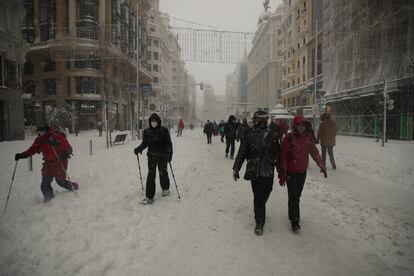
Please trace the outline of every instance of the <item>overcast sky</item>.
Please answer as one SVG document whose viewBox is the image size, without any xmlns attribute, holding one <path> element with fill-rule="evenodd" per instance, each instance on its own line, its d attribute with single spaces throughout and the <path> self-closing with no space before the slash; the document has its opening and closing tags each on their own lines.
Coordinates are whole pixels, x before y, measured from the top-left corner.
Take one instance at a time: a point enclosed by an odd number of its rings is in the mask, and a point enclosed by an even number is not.
<svg viewBox="0 0 414 276">
<path fill-rule="evenodd" d="M 255 32 L 260 14 L 264 11 L 263 4 L 263 0 L 160 0 L 160 10 L 169 14 L 174 17 L 202 24 L 211 25 L 217 29 L 232 30 L 251 32 Z M 216 94 L 225 94 L 225 75 L 233 71 L 236 65 L 211 64 L 187 62 L 186 67 L 190 74 L 193 74 L 198 82 L 201 81 L 212 83 Z M 282 0 L 270 0 L 271 11 L 274 12 L 278 5 L 282 3 Z M 180 24 L 181 27 L 186 25 L 174 20 L 173 20 L 172 25 Z"/>
</svg>

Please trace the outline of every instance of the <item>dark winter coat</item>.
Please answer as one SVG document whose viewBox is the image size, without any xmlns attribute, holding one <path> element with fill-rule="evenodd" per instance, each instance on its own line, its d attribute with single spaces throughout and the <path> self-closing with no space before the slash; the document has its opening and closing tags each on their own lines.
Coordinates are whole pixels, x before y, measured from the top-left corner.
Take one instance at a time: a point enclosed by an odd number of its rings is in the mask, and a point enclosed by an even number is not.
<svg viewBox="0 0 414 276">
<path fill-rule="evenodd" d="M 318 140 L 316 136 L 315 135 L 314 131 L 312 127 L 312 125 L 309 121 L 305 121 L 305 124 L 306 132 L 309 136 L 310 137 L 312 142 L 316 144 L 318 144 Z"/>
<path fill-rule="evenodd" d="M 239 126 L 237 133 L 237 139 L 239 139 L 243 141 L 247 136 L 248 131 L 250 128 L 248 124 L 246 123 L 248 122 L 245 122 Z"/>
<path fill-rule="evenodd" d="M 277 135 L 268 128 L 260 128 L 255 126 L 249 129 L 247 133 L 245 142 L 241 144 L 234 163 L 233 170 L 238 171 L 241 169 L 243 162 L 247 159 L 246 171 L 243 179 L 250 180 L 260 177 L 274 177 L 274 169 L 277 164 L 279 156 L 280 146 Z"/>
<path fill-rule="evenodd" d="M 237 137 L 237 123 L 234 123 L 235 117 L 234 115 L 230 115 L 227 123 L 226 123 L 224 131 L 225 133 L 226 140 L 235 140 Z"/>
<path fill-rule="evenodd" d="M 225 123 L 220 123 L 218 126 L 218 130 L 221 135 L 224 135 Z"/>
<path fill-rule="evenodd" d="M 205 124 L 203 132 L 208 135 L 213 134 L 214 130 L 214 126 L 213 123 L 209 122 Z"/>
<path fill-rule="evenodd" d="M 171 160 L 173 153 L 172 143 L 171 141 L 170 134 L 167 128 L 161 126 L 161 120 L 159 116 L 154 112 L 149 118 L 149 127 L 144 130 L 143 135 L 143 140 L 141 144 L 137 148 L 139 152 L 141 152 L 148 147 L 148 151 L 147 155 L 156 154 L 160 154 L 167 158 L 167 160 Z M 150 123 L 154 118 L 158 123 L 157 127 L 153 128 Z"/>
<path fill-rule="evenodd" d="M 331 120 L 330 115 L 329 113 L 325 113 L 321 115 L 321 121 L 322 121 L 319 127 L 317 140 L 320 140 L 320 144 L 323 146 L 335 146 L 336 144 L 336 127 L 335 123 Z"/>
<path fill-rule="evenodd" d="M 296 124 L 305 122 L 303 116 L 296 116 L 293 122 L 293 132 L 287 134 L 282 143 L 280 158 L 280 176 L 286 178 L 288 172 L 293 173 L 304 173 L 307 171 L 309 160 L 309 154 L 311 156 L 320 168 L 324 168 L 323 162 L 316 146 L 309 134 L 306 131 L 301 134 L 295 128 Z"/>
</svg>

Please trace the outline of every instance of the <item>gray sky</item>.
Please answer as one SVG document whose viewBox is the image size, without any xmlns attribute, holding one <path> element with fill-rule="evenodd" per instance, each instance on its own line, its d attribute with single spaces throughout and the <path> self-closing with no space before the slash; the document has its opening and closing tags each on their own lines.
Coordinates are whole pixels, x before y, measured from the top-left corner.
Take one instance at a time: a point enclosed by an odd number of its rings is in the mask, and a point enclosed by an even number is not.
<svg viewBox="0 0 414 276">
<path fill-rule="evenodd" d="M 263 4 L 263 0 L 160 0 L 160 10 L 169 14 L 174 17 L 194 22 L 213 26 L 217 29 L 234 30 L 238 31 L 255 32 L 260 14 L 264 11 Z M 198 82 L 203 81 L 211 83 L 214 88 L 216 94 L 225 94 L 225 75 L 232 72 L 235 68 L 236 64 L 230 65 L 186 62 L 186 67 L 191 75 L 192 73 Z M 271 11 L 274 12 L 278 5 L 282 3 L 282 0 L 270 0 Z M 172 20 L 172 25 L 179 24 L 181 26 L 190 27 L 183 23 Z"/>
</svg>

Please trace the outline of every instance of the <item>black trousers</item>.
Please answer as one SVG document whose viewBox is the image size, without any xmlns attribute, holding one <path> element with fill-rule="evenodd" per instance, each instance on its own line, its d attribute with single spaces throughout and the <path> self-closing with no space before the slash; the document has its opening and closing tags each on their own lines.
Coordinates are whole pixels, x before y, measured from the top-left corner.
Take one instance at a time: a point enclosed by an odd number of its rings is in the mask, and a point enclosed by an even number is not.
<svg viewBox="0 0 414 276">
<path fill-rule="evenodd" d="M 299 223 L 300 219 L 300 206 L 299 206 L 301 194 L 303 189 L 306 177 L 306 172 L 304 173 L 288 173 L 287 176 L 288 203 L 288 210 L 289 220 L 293 223 Z"/>
<path fill-rule="evenodd" d="M 211 139 L 212 141 L 212 134 L 210 133 L 211 134 L 206 134 L 207 136 L 207 142 L 208 144 L 212 143 Z"/>
<path fill-rule="evenodd" d="M 322 159 L 326 167 L 326 151 L 328 151 L 328 153 L 332 167 L 336 167 L 335 162 L 333 150 L 333 146 L 321 146 L 322 152 Z"/>
<path fill-rule="evenodd" d="M 148 154 L 148 172 L 146 186 L 146 197 L 149 199 L 153 199 L 155 194 L 156 186 L 155 188 L 156 167 L 158 166 L 159 175 L 160 183 L 162 190 L 169 190 L 170 185 L 167 168 L 167 162 L 165 159 L 164 154 Z"/>
<path fill-rule="evenodd" d="M 228 154 L 230 150 L 230 156 L 234 156 L 235 148 L 235 139 L 226 139 L 226 148 L 225 153 Z"/>
<path fill-rule="evenodd" d="M 254 197 L 253 204 L 254 202 L 254 208 L 255 220 L 257 224 L 265 225 L 266 210 L 265 206 L 273 187 L 273 177 L 260 177 L 251 180 L 251 184 Z"/>
</svg>

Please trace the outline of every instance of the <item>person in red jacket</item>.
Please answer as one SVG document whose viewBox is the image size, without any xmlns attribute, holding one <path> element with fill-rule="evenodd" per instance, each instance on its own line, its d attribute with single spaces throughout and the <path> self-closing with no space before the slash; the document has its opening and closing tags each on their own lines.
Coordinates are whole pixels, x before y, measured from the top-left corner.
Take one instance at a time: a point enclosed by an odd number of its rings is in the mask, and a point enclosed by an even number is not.
<svg viewBox="0 0 414 276">
<path fill-rule="evenodd" d="M 287 183 L 288 195 L 288 215 L 294 232 L 300 229 L 300 211 L 299 202 L 304 185 L 309 161 L 309 154 L 311 156 L 320 168 L 325 177 L 327 177 L 325 165 L 324 164 L 312 138 L 306 133 L 305 118 L 301 115 L 296 115 L 293 121 L 293 131 L 284 137 L 282 144 L 280 158 L 280 163 L 279 182 L 282 187 Z"/>
<path fill-rule="evenodd" d="M 51 182 L 55 178 L 58 185 L 70 191 L 77 190 L 79 187 L 77 183 L 66 180 L 66 172 L 68 164 L 68 160 L 72 152 L 72 148 L 64 136 L 53 128 L 44 124 L 37 127 L 38 136 L 30 148 L 22 153 L 17 153 L 15 156 L 15 160 L 24 159 L 38 153 L 42 153 L 44 162 L 42 168 L 42 175 L 41 190 L 45 201 L 51 200 L 54 196 L 53 190 L 51 186 Z"/>
<path fill-rule="evenodd" d="M 182 133 L 185 126 L 184 127 L 184 123 L 182 119 L 179 120 L 178 128 L 177 137 L 182 136 Z"/>
</svg>

